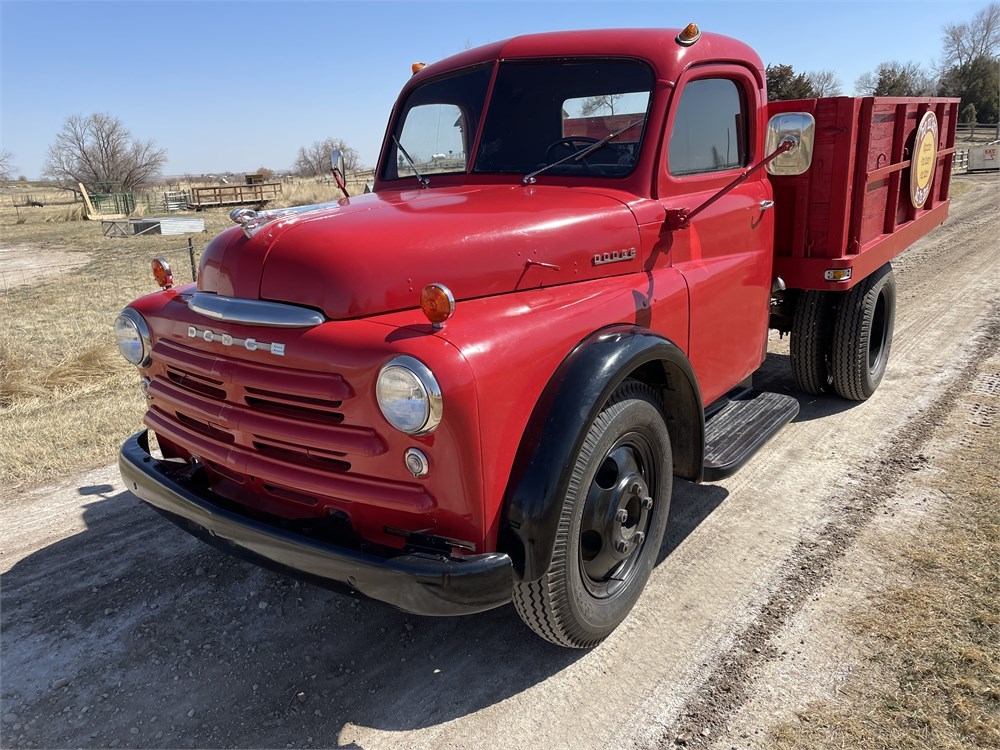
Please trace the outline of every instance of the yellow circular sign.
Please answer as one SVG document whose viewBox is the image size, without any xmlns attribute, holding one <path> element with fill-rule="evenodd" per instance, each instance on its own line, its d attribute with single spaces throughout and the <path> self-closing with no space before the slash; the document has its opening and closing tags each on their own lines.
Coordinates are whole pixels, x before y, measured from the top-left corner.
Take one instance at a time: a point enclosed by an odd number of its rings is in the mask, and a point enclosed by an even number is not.
<svg viewBox="0 0 1000 750">
<path fill-rule="evenodd" d="M 930 193 L 930 188 L 937 162 L 938 124 L 934 111 L 927 111 L 921 119 L 916 131 L 910 168 L 910 197 L 912 205 L 916 208 L 923 207 Z"/>
</svg>

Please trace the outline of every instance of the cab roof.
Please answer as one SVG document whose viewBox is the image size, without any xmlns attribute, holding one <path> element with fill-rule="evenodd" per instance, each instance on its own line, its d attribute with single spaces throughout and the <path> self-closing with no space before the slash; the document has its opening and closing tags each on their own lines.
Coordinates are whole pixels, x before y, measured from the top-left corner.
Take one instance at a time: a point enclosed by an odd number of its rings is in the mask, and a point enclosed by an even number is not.
<svg viewBox="0 0 1000 750">
<path fill-rule="evenodd" d="M 564 57 L 620 57 L 642 59 L 652 66 L 658 80 L 674 82 L 686 67 L 710 60 L 740 64 L 754 70 L 759 82 L 763 84 L 763 64 L 755 51 L 743 42 L 723 35 L 705 32 L 694 45 L 685 47 L 675 40 L 681 29 L 653 29 L 644 28 L 566 31 L 523 35 L 477 47 L 428 65 L 411 78 L 412 84 L 447 71 L 498 60 Z"/>
</svg>

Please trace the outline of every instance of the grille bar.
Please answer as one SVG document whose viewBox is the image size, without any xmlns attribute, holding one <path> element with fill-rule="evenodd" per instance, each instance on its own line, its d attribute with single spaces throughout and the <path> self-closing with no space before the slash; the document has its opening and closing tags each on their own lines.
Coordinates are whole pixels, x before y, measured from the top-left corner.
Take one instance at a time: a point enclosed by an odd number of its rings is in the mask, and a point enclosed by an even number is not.
<svg viewBox="0 0 1000 750">
<path fill-rule="evenodd" d="M 338 402 L 353 398 L 354 392 L 341 375 L 333 373 L 318 373 L 250 363 L 203 353 L 169 341 L 161 340 L 154 345 L 153 354 L 154 360 L 164 361 L 168 366 L 189 370 L 200 377 L 226 383 L 238 383 L 245 388 L 268 392 L 272 394 L 283 394 L 328 402 Z"/>
<path fill-rule="evenodd" d="M 146 425 L 169 440 L 185 446 L 192 454 L 267 483 L 285 487 L 304 493 L 332 499 L 361 503 L 373 507 L 413 514 L 430 514 L 436 509 L 436 502 L 421 485 L 399 482 L 373 477 L 334 473 L 296 463 L 292 464 L 268 457 L 239 445 L 224 443 L 186 428 L 170 415 L 155 409 L 149 409 L 144 420 Z"/>
<path fill-rule="evenodd" d="M 320 424 L 315 422 L 304 422 L 269 412 L 261 413 L 233 403 L 221 402 L 183 390 L 177 386 L 156 378 L 149 384 L 148 393 L 154 407 L 193 417 L 227 431 L 251 433 L 258 436 L 305 447 L 314 446 L 324 451 L 333 451 L 362 456 L 376 456 L 385 453 L 387 449 L 383 441 L 373 429 L 364 427 Z"/>
</svg>

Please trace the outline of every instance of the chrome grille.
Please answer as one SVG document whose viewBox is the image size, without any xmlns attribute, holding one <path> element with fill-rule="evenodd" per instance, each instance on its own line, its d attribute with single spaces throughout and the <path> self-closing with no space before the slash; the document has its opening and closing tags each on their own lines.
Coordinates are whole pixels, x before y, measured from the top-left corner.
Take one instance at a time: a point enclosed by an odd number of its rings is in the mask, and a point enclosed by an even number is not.
<svg viewBox="0 0 1000 750">
<path fill-rule="evenodd" d="M 198 457 L 223 488 L 227 485 L 262 487 L 272 498 L 297 506 L 318 506 L 315 512 L 323 512 L 324 500 L 336 506 L 337 501 L 358 502 L 410 512 L 426 513 L 434 508 L 434 501 L 421 486 L 357 473 L 353 462 L 385 454 L 387 447 L 381 436 L 372 427 L 349 424 L 345 416 L 345 406 L 355 394 L 342 375 L 268 366 L 211 354 L 177 343 L 162 340 L 154 346 L 152 379 L 148 388 L 150 404 L 145 423 L 154 430 Z"/>
</svg>

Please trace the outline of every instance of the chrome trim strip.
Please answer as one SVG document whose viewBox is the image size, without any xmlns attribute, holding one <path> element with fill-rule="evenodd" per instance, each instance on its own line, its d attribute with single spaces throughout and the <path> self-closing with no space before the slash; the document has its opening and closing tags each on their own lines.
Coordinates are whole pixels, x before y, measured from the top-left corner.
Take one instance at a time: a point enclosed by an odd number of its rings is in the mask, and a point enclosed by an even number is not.
<svg viewBox="0 0 1000 750">
<path fill-rule="evenodd" d="M 287 304 L 229 297 L 207 292 L 197 292 L 188 300 L 188 306 L 192 311 L 211 319 L 239 324 L 278 327 L 313 327 L 326 321 L 325 317 L 315 310 Z"/>
</svg>

